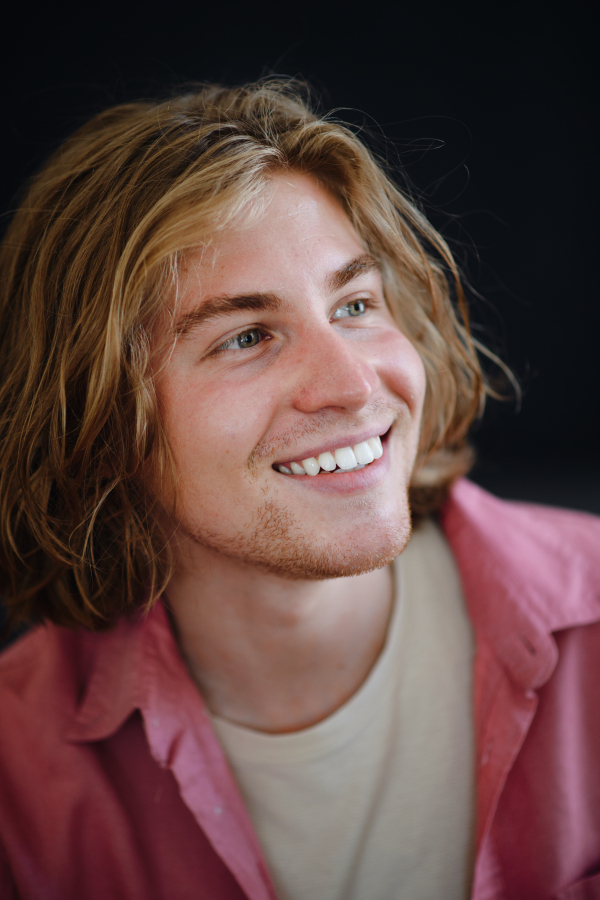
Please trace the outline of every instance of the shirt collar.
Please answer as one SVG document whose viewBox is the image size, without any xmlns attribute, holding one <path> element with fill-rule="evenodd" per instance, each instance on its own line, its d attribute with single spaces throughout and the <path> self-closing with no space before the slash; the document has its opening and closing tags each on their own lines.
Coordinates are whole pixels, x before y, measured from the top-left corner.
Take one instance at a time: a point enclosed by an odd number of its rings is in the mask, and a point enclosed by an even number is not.
<svg viewBox="0 0 600 900">
<path fill-rule="evenodd" d="M 84 635 L 85 652 L 90 654 L 87 689 L 65 736 L 69 741 L 82 742 L 102 740 L 114 734 L 134 710 L 140 709 L 150 751 L 159 764 L 170 769 L 177 781 L 183 799 L 217 853 L 229 868 L 247 896 L 257 900 L 274 900 L 274 892 L 258 840 L 222 750 L 215 737 L 202 697 L 189 675 L 179 651 L 162 604 L 158 602 L 147 614 L 121 620 L 109 632 Z"/>
<path fill-rule="evenodd" d="M 600 569 L 592 564 L 600 544 L 600 520 L 590 515 L 499 500 L 466 480 L 461 480 L 454 487 L 441 515 L 441 523 L 459 567 L 467 605 L 478 640 L 486 641 L 514 680 L 525 689 L 537 689 L 548 680 L 557 662 L 557 648 L 551 633 L 564 628 L 587 624 L 600 619 Z"/>
<path fill-rule="evenodd" d="M 141 684 L 140 673 L 145 619 L 139 615 L 134 618 L 122 618 L 108 631 L 90 633 L 82 632 L 80 636 L 81 653 L 85 655 L 88 675 L 80 701 L 70 722 L 65 736 L 67 740 L 81 742 L 101 740 L 115 733 L 141 703 Z"/>
<path fill-rule="evenodd" d="M 176 738 L 177 724 L 182 708 L 191 703 L 204 719 L 208 720 L 204 703 L 186 668 L 180 654 L 161 600 L 149 610 L 131 617 L 122 617 L 110 630 L 92 633 L 82 632 L 80 636 L 81 651 L 85 656 L 88 675 L 82 696 L 65 736 L 68 740 L 84 742 L 102 740 L 115 733 L 135 710 L 140 710 L 143 714 L 154 754 L 162 765 L 168 765 L 170 746 Z"/>
</svg>

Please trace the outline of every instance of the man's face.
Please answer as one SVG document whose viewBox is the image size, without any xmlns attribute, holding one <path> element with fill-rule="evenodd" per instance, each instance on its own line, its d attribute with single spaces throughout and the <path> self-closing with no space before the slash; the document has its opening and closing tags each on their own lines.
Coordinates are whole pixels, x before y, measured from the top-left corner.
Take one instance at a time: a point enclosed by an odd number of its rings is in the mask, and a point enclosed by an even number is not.
<svg viewBox="0 0 600 900">
<path fill-rule="evenodd" d="M 156 378 L 167 435 L 180 478 L 179 510 L 176 525 L 180 547 L 207 562 L 214 553 L 291 578 L 325 578 L 357 574 L 387 563 L 403 549 L 410 533 L 407 491 L 417 447 L 426 376 L 419 355 L 395 323 L 385 303 L 379 271 L 337 200 L 309 176 L 289 174 L 273 178 L 267 210 L 258 221 L 222 232 L 209 249 L 190 256 L 182 280 L 176 315 L 179 334 L 173 349 Z M 347 466 L 353 458 L 334 451 L 359 445 L 358 454 L 379 435 L 384 455 L 356 471 L 320 471 L 318 475 L 286 473 L 308 458 L 331 466 L 331 454 Z"/>
</svg>

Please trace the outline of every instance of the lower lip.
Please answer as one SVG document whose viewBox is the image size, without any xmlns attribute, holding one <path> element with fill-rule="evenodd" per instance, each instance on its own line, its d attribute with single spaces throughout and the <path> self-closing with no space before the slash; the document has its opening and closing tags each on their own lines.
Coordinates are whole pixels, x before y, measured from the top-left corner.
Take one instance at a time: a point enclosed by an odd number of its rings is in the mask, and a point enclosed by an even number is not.
<svg viewBox="0 0 600 900">
<path fill-rule="evenodd" d="M 390 466 L 390 452 L 385 442 L 383 456 L 357 471 L 339 471 L 329 474 L 319 474 L 315 476 L 305 475 L 285 475 L 281 473 L 283 478 L 303 488 L 311 489 L 330 494 L 351 494 L 367 490 L 377 486 L 384 481 L 389 472 Z"/>
</svg>

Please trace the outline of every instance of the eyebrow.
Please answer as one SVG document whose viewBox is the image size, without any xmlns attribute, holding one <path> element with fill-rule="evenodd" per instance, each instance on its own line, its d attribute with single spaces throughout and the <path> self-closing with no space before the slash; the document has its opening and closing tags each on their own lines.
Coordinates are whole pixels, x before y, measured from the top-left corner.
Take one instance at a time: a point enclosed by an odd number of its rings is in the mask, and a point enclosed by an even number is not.
<svg viewBox="0 0 600 900">
<path fill-rule="evenodd" d="M 251 293 L 243 295 L 226 295 L 209 298 L 190 311 L 179 318 L 176 322 L 173 331 L 178 336 L 183 336 L 194 328 L 212 319 L 230 315 L 237 312 L 252 311 L 276 311 L 281 307 L 282 301 L 278 296 L 272 293 Z M 326 284 L 331 293 L 341 289 L 355 278 L 371 270 L 380 268 L 378 261 L 370 254 L 366 253 L 352 260 L 331 274 L 327 277 Z"/>
<path fill-rule="evenodd" d="M 280 307 L 281 301 L 276 295 L 269 293 L 254 293 L 246 295 L 213 297 L 203 302 L 197 307 L 179 318 L 174 327 L 175 334 L 181 336 L 187 333 L 195 327 L 209 320 L 233 314 L 242 311 L 275 311 Z"/>
<path fill-rule="evenodd" d="M 369 253 L 365 253 L 351 261 L 329 276 L 327 281 L 330 291 L 334 292 L 344 287 L 353 279 L 373 269 L 380 270 L 380 265 L 377 259 Z"/>
</svg>

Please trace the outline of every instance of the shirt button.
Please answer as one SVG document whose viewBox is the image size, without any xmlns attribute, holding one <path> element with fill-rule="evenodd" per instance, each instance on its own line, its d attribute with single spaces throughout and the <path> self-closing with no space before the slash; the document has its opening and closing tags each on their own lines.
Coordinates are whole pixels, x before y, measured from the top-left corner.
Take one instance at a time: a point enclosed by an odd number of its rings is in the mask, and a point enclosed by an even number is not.
<svg viewBox="0 0 600 900">
<path fill-rule="evenodd" d="M 481 766 L 485 766 L 488 762 L 492 750 L 493 744 L 490 742 L 483 751 L 481 759 Z"/>
</svg>

